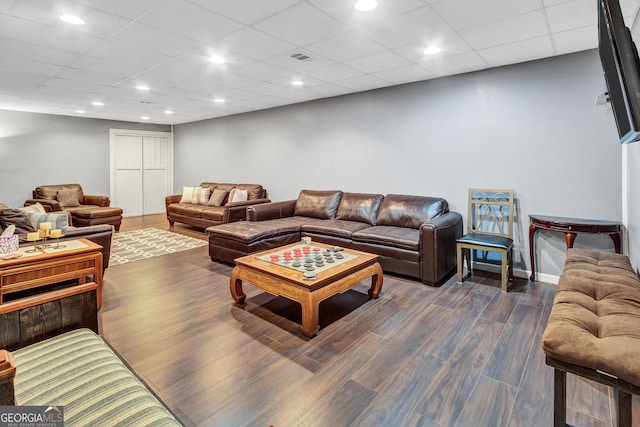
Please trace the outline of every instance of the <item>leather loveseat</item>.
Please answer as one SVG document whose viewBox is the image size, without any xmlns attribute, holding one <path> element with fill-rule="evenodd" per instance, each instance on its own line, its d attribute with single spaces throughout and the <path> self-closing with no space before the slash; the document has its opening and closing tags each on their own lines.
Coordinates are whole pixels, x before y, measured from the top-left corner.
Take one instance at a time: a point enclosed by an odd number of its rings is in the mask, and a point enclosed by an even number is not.
<svg viewBox="0 0 640 427">
<path fill-rule="evenodd" d="M 266 203 L 247 207 L 247 221 L 210 227 L 206 229 L 209 239 L 209 253 L 212 260 L 232 263 L 235 258 L 256 252 L 300 241 L 301 237 L 308 236 L 314 241 L 377 254 L 383 270 L 419 279 L 424 283 L 432 285 L 438 284 L 456 268 L 456 241 L 463 233 L 462 216 L 458 213 L 449 211 L 447 201 L 443 198 L 392 194 L 385 196 L 378 194 L 348 193 L 340 191 L 320 191 L 302 190 L 296 200 Z"/>
<path fill-rule="evenodd" d="M 220 205 L 216 206 L 210 203 L 198 204 L 193 201 L 187 202 L 182 202 L 183 194 L 166 196 L 165 201 L 167 218 L 171 227 L 176 222 L 182 223 L 203 229 L 215 225 L 244 220 L 246 216 L 246 209 L 248 205 L 270 202 L 266 197 L 266 189 L 257 184 L 240 184 L 224 183 L 202 182 L 198 188 L 208 188 L 212 194 L 216 190 L 227 192 Z M 247 200 L 230 202 L 229 195 L 233 189 L 246 190 Z"/>
</svg>

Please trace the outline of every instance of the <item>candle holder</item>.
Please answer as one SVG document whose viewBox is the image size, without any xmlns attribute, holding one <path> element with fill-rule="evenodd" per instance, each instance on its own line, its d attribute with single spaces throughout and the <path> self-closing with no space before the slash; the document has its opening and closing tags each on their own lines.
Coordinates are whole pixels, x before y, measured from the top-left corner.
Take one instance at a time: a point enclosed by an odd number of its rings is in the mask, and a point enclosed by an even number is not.
<svg viewBox="0 0 640 427">
<path fill-rule="evenodd" d="M 41 222 L 39 228 L 39 235 L 43 240 L 42 250 L 52 246 L 47 244 L 47 237 L 49 236 L 51 228 L 51 222 Z"/>
<path fill-rule="evenodd" d="M 39 232 L 32 232 L 27 234 L 27 240 L 33 242 L 33 248 L 31 249 L 26 250 L 26 252 L 32 253 L 39 252 L 39 248 L 37 245 L 37 241 L 40 239 Z"/>
<path fill-rule="evenodd" d="M 64 237 L 64 236 L 59 229 L 55 229 L 50 231 L 50 237 L 56 239 L 56 243 L 53 247 L 53 249 L 61 249 L 66 247 L 66 245 L 60 245 L 59 240 L 60 237 Z"/>
</svg>

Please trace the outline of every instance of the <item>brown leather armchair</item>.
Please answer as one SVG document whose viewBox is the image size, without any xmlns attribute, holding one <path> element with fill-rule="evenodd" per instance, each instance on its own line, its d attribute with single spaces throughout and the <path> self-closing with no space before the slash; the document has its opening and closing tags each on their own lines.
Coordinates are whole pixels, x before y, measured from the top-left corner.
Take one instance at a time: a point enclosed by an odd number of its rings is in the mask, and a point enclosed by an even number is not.
<svg viewBox="0 0 640 427">
<path fill-rule="evenodd" d="M 47 212 L 56 212 L 67 211 L 71 216 L 73 225 L 77 227 L 83 226 L 109 224 L 114 226 L 116 231 L 119 230 L 122 220 L 122 208 L 110 207 L 110 200 L 108 196 L 90 195 L 85 195 L 80 184 L 60 184 L 58 185 L 44 185 L 36 187 L 33 191 L 33 198 L 25 201 L 24 206 L 32 205 L 36 203 L 41 203 Z"/>
</svg>

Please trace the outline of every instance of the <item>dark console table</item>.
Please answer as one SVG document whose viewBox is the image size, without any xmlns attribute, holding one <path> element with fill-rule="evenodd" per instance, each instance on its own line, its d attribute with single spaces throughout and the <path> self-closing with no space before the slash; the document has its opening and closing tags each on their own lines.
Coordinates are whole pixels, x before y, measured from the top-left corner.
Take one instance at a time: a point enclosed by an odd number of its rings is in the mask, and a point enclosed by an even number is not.
<svg viewBox="0 0 640 427">
<path fill-rule="evenodd" d="M 566 240 L 567 248 L 572 248 L 576 237 L 578 233 L 601 234 L 608 233 L 614 243 L 616 253 L 621 253 L 621 222 L 602 220 L 595 220 L 530 214 L 529 243 L 531 266 L 532 272 L 530 278 L 531 281 L 535 281 L 535 233 L 539 229 L 563 232 Z"/>
</svg>

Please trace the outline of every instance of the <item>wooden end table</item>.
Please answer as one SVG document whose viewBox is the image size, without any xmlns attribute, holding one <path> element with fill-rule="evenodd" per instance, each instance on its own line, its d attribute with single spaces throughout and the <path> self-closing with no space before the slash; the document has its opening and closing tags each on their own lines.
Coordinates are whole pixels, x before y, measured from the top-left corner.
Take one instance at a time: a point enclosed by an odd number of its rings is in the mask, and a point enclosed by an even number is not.
<svg viewBox="0 0 640 427">
<path fill-rule="evenodd" d="M 232 271 L 230 279 L 230 292 L 235 302 L 241 304 L 245 302 L 246 297 L 242 288 L 242 280 L 248 281 L 258 288 L 277 296 L 282 296 L 300 303 L 302 308 L 302 333 L 310 338 L 315 335 L 319 329 L 318 313 L 319 303 L 332 296 L 346 291 L 354 287 L 366 278 L 371 277 L 372 281 L 368 294 L 373 299 L 377 298 L 381 290 L 383 282 L 383 272 L 376 255 L 348 249 L 343 249 L 344 253 L 353 254 L 354 258 L 317 273 L 317 278 L 313 280 L 303 280 L 303 273 L 288 267 L 259 259 L 260 256 L 265 256 L 299 246 L 299 244 L 294 244 L 275 249 L 257 253 L 235 259 L 236 265 Z M 313 246 L 326 249 L 332 247 L 314 242 Z"/>
<path fill-rule="evenodd" d="M 23 246 L 16 252 L 22 255 L 18 258 L 7 260 L 0 260 L 0 306 L 3 302 L 3 297 L 8 294 L 63 282 L 69 280 L 78 279 L 78 285 L 85 285 L 87 276 L 92 276 L 97 286 L 96 291 L 97 308 L 100 309 L 102 304 L 102 284 L 103 262 L 101 250 L 103 247 L 87 239 L 80 239 L 61 242 L 66 247 L 61 249 L 49 248 L 35 252 L 29 252 L 33 246 Z M 51 244 L 55 246 L 55 241 Z"/>
<path fill-rule="evenodd" d="M 567 249 L 572 248 L 578 233 L 601 234 L 605 233 L 609 235 L 613 241 L 616 253 L 621 253 L 621 222 L 602 220 L 597 220 L 530 214 L 529 244 L 531 267 L 531 273 L 530 280 L 535 282 L 535 235 L 538 229 L 556 231 L 561 232 L 565 234 Z"/>
</svg>

